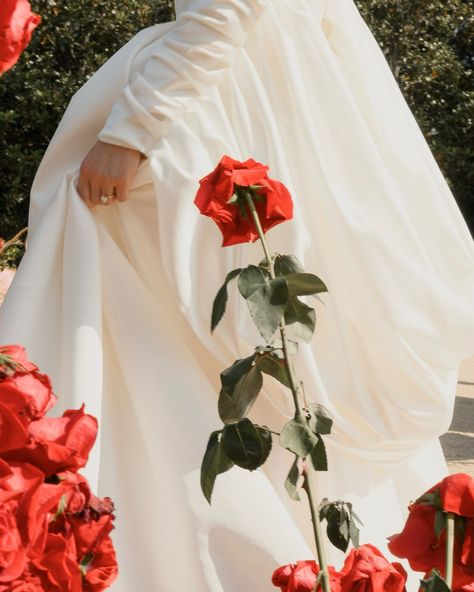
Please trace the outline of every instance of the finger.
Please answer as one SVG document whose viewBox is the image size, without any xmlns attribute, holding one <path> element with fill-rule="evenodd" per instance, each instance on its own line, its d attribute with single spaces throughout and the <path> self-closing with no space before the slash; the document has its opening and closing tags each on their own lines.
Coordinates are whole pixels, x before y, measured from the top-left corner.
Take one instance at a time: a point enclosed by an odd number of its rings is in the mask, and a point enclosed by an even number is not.
<svg viewBox="0 0 474 592">
<path fill-rule="evenodd" d="M 101 205 L 100 199 L 101 191 L 101 186 L 100 182 L 98 183 L 96 179 L 91 179 L 90 182 L 90 198 L 91 206 L 94 207 Z"/>
<path fill-rule="evenodd" d="M 85 176 L 81 174 L 79 177 L 76 189 L 79 196 L 84 202 L 88 207 L 91 207 L 90 194 L 89 182 Z"/>
<path fill-rule="evenodd" d="M 128 183 L 125 181 L 121 181 L 116 184 L 116 197 L 119 202 L 124 202 L 128 200 L 129 194 L 130 183 Z"/>
<path fill-rule="evenodd" d="M 99 198 L 99 205 L 109 205 L 113 204 L 116 200 L 116 196 L 117 194 L 115 186 L 112 180 L 103 180 L 101 184 L 101 188 Z M 109 197 L 109 198 L 106 204 L 103 204 L 100 200 L 101 195 Z"/>
</svg>

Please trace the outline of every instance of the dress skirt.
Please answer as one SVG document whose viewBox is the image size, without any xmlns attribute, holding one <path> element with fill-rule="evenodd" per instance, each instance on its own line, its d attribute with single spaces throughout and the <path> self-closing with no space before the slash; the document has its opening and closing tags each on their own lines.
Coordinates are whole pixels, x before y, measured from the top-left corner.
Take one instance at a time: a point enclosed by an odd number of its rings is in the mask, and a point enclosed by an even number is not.
<svg viewBox="0 0 474 592">
<path fill-rule="evenodd" d="M 74 95 L 40 165 L 32 188 L 27 250 L 0 311 L 0 342 L 24 344 L 31 359 L 50 375 L 59 400 L 53 414 L 82 405 L 99 420 L 100 432 L 84 473 L 97 493 L 114 499 L 117 517 L 113 534 L 120 570 L 112 592 L 242 592 L 272 592 L 271 573 L 282 564 L 315 557 L 311 520 L 304 491 L 299 502 L 289 498 L 283 484 L 294 457 L 273 438 L 273 449 L 266 464 L 252 472 L 236 467 L 218 477 L 210 506 L 200 490 L 200 467 L 210 432 L 222 427 L 217 410 L 220 372 L 261 343 L 237 288 L 231 285 L 226 316 L 212 335 L 210 331 L 211 303 L 228 270 L 258 262 L 263 255 L 258 243 L 221 247 L 222 236 L 212 221 L 200 215 L 193 202 L 200 179 L 211 171 L 224 153 L 242 161 L 250 157 L 269 166 L 269 176 L 286 184 L 295 203 L 294 219 L 267 232 L 272 251 L 297 255 L 307 270 L 321 277 L 329 289 L 314 301 L 317 325 L 312 343 L 301 345 L 294 362 L 308 400 L 325 404 L 334 419 L 333 432 L 325 438 L 330 469 L 315 476 L 316 496 L 350 501 L 362 521 L 361 543 L 371 542 L 390 558 L 385 538 L 402 530 L 408 503 L 448 473 L 438 438 L 450 426 L 460 362 L 474 353 L 474 242 L 453 196 L 389 68 L 382 51 L 351 0 L 273 0 L 215 80 L 182 108 L 148 147 L 126 202 L 88 209 L 75 191 L 81 161 L 99 137 L 113 142 L 109 115 L 126 85 L 138 75 L 186 13 L 186 5 L 177 5 L 177 20 L 143 29 L 121 48 Z M 269 376 L 248 417 L 278 432 L 294 413 L 291 394 Z M 344 556 L 333 548 L 329 560 L 339 568 Z M 116 125 L 116 131 L 126 146 L 128 129 Z"/>
</svg>

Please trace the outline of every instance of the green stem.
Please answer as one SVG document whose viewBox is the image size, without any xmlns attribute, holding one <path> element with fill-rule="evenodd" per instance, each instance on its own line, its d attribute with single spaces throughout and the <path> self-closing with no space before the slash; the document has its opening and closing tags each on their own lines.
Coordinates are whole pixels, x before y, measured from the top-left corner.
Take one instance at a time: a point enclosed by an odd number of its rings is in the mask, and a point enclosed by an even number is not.
<svg viewBox="0 0 474 592">
<path fill-rule="evenodd" d="M 329 573 L 327 567 L 327 560 L 321 532 L 321 524 L 318 509 L 316 506 L 314 501 L 316 496 L 314 494 L 312 482 L 312 471 L 310 465 L 311 460 L 305 460 L 304 478 L 304 482 L 303 487 L 307 493 L 313 526 L 313 531 L 315 539 L 318 558 L 319 560 L 322 588 L 324 592 L 330 591 Z M 316 588 L 314 592 L 317 590 L 317 585 Z"/>
<path fill-rule="evenodd" d="M 290 357 L 286 332 L 286 325 L 283 317 L 280 322 L 279 328 L 282 344 L 282 348 L 289 377 L 290 387 L 294 401 L 297 415 L 303 415 L 298 399 L 298 393 L 299 391 L 293 365 Z M 270 250 L 267 243 L 256 208 L 250 193 L 246 191 L 243 191 L 245 198 L 257 230 L 258 235 L 264 251 L 268 266 L 271 279 L 275 279 L 275 274 L 273 261 Z"/>
<path fill-rule="evenodd" d="M 446 530 L 447 534 L 446 551 L 446 561 L 445 580 L 449 588 L 453 587 L 452 586 L 453 570 L 453 561 L 454 541 L 455 519 L 455 515 L 451 512 L 447 512 L 447 519 Z"/>
<path fill-rule="evenodd" d="M 321 527 L 318 509 L 317 508 L 315 495 L 313 491 L 311 481 L 312 467 L 310 461 L 304 463 L 307 468 L 305 472 L 305 483 L 303 486 L 307 494 L 309 502 L 318 559 L 320 570 L 322 588 L 323 592 L 331 592 L 329 580 L 329 575 L 321 531 Z M 293 397 L 296 413 L 296 417 L 304 415 L 299 403 L 299 389 L 293 365 L 291 359 L 288 346 L 288 340 L 286 334 L 286 325 L 283 317 L 280 322 L 279 328 L 282 344 L 282 348 L 289 379 L 290 387 Z M 241 190 L 244 196 L 257 230 L 258 235 L 264 251 L 268 266 L 270 277 L 275 280 L 275 274 L 273 261 L 269 247 L 253 200 L 251 194 L 247 191 Z"/>
</svg>

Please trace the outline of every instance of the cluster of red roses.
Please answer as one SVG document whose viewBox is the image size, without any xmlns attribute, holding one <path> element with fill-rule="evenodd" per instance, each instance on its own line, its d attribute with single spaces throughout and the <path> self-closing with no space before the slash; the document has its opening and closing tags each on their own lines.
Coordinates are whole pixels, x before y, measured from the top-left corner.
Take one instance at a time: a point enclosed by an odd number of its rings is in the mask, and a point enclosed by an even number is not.
<svg viewBox="0 0 474 592">
<path fill-rule="evenodd" d="M 39 372 L 39 368 L 28 360 L 24 348 L 20 346 L 0 347 L 0 592 L 96 592 L 104 590 L 115 580 L 118 571 L 115 553 L 109 534 L 113 527 L 113 504 L 110 498 L 99 499 L 91 491 L 87 480 L 77 472 L 86 462 L 97 435 L 97 419 L 84 412 L 84 404 L 77 410 L 66 410 L 62 417 L 52 418 L 45 415 L 57 401 L 48 376 Z"/>
<path fill-rule="evenodd" d="M 352 549 L 346 558 L 343 567 L 339 573 L 332 565 L 328 567 L 331 592 L 404 592 L 407 574 L 401 564 L 396 562 L 390 563 L 376 547 L 369 544 L 365 544 L 356 549 Z M 291 564 L 285 565 L 275 570 L 272 576 L 272 583 L 281 589 L 281 592 L 313 592 L 319 571 L 319 565 L 313 560 L 306 560 Z"/>
<path fill-rule="evenodd" d="M 26 0 L 1 0 L 0 5 L 0 74 L 4 73 L 12 67 L 17 62 L 19 57 L 30 41 L 32 33 L 41 21 L 41 17 L 31 11 L 30 3 Z"/>
</svg>

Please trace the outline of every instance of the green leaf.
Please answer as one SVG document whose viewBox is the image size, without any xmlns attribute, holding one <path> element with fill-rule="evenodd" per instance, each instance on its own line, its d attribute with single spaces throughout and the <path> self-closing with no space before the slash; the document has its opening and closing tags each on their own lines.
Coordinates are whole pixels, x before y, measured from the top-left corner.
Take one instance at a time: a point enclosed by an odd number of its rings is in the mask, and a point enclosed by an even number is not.
<svg viewBox="0 0 474 592">
<path fill-rule="evenodd" d="M 270 452 L 272 444 L 271 433 L 253 424 L 247 417 L 238 422 L 226 425 L 223 430 L 223 434 L 222 443 L 226 452 L 229 457 L 236 465 L 249 470 L 254 470 L 264 463 Z"/>
<path fill-rule="evenodd" d="M 442 509 L 440 494 L 439 488 L 432 492 L 424 494 L 413 503 L 419 503 L 429 505 L 437 508 Z"/>
<path fill-rule="evenodd" d="M 356 519 L 361 524 L 360 520 L 352 509 L 352 503 L 339 500 L 331 502 L 325 498 L 321 502 L 318 509 L 321 522 L 327 519 L 327 531 L 328 537 L 332 544 L 344 552 L 347 550 L 350 540 L 356 549 L 359 545 L 359 530 L 355 523 Z"/>
<path fill-rule="evenodd" d="M 301 340 L 307 343 L 310 342 L 314 332 L 316 321 L 316 317 L 314 309 L 302 302 L 296 296 L 289 296 L 285 310 L 284 317 L 288 330 L 289 337 L 292 337 L 296 340 Z"/>
<path fill-rule="evenodd" d="M 355 521 L 352 514 L 349 523 L 349 537 L 355 549 L 359 547 L 359 535 L 360 531 L 358 527 L 356 526 Z"/>
<path fill-rule="evenodd" d="M 230 367 L 221 372 L 220 376 L 222 388 L 226 389 L 230 394 L 234 389 L 241 377 L 248 373 L 254 364 L 256 356 L 255 353 L 246 358 L 236 360 Z"/>
<path fill-rule="evenodd" d="M 242 296 L 246 299 L 259 287 L 265 284 L 266 280 L 265 276 L 262 272 L 256 265 L 250 265 L 241 271 L 238 281 L 238 288 Z"/>
<path fill-rule="evenodd" d="M 300 501 L 300 497 L 298 491 L 299 488 L 297 487 L 298 479 L 301 477 L 302 473 L 298 464 L 298 456 L 296 456 L 288 474 L 284 484 L 287 491 L 289 495 L 292 499 L 296 501 Z"/>
<path fill-rule="evenodd" d="M 212 333 L 220 321 L 225 311 L 228 297 L 227 286 L 230 281 L 240 274 L 243 268 L 239 268 L 233 270 L 226 275 L 225 281 L 217 293 L 213 303 L 212 311 L 211 324 L 211 331 Z"/>
<path fill-rule="evenodd" d="M 288 299 L 288 288 L 284 277 L 278 277 L 268 281 L 257 287 L 249 294 L 249 287 L 247 283 L 244 287 L 244 292 L 248 294 L 247 299 L 247 304 L 253 320 L 264 339 L 268 342 L 276 331 L 283 316 Z"/>
<path fill-rule="evenodd" d="M 447 514 L 442 510 L 438 509 L 435 514 L 434 529 L 435 535 L 438 540 L 446 527 L 447 519 Z"/>
<path fill-rule="evenodd" d="M 256 362 L 261 371 L 271 376 L 287 387 L 291 389 L 288 372 L 285 360 L 272 353 L 266 353 L 258 356 L 257 355 Z"/>
<path fill-rule="evenodd" d="M 306 408 L 309 416 L 308 421 L 308 425 L 313 433 L 324 435 L 330 434 L 333 422 L 332 418 L 331 418 L 327 409 L 323 405 L 316 403 L 310 403 Z"/>
<path fill-rule="evenodd" d="M 327 291 L 327 288 L 323 281 L 317 276 L 312 273 L 294 273 L 286 275 L 286 279 L 288 284 L 289 292 L 291 296 L 296 296 L 311 295 Z"/>
<path fill-rule="evenodd" d="M 244 418 L 248 413 L 255 401 L 262 387 L 263 379 L 261 370 L 258 365 L 254 365 L 244 374 L 243 374 L 235 385 L 232 392 L 223 387 L 220 392 L 218 403 L 218 410 L 221 420 L 226 423 Z"/>
<path fill-rule="evenodd" d="M 327 522 L 327 527 L 326 532 L 331 543 L 337 548 L 344 552 L 346 551 L 349 545 L 349 535 L 347 525 L 347 515 L 342 503 L 338 506 L 334 505 L 328 509 L 326 518 Z"/>
<path fill-rule="evenodd" d="M 219 442 L 219 435 L 222 431 L 218 430 L 212 432 L 209 438 L 204 456 L 202 461 L 200 477 L 201 489 L 209 504 L 211 504 L 211 498 L 214 485 L 217 475 L 223 473 L 231 468 L 234 464 L 228 457 L 222 445 L 222 440 Z"/>
<path fill-rule="evenodd" d="M 326 452 L 324 443 L 321 437 L 317 435 L 317 441 L 310 453 L 310 458 L 313 466 L 316 471 L 327 471 L 328 468 Z"/>
<path fill-rule="evenodd" d="M 318 440 L 317 438 L 309 428 L 304 417 L 298 416 L 284 424 L 279 437 L 281 446 L 303 458 L 307 456 L 312 451 Z"/>
<path fill-rule="evenodd" d="M 331 502 L 329 502 L 328 498 L 323 498 L 320 503 L 318 509 L 320 520 L 323 521 L 326 517 L 329 510 L 331 506 Z"/>
<path fill-rule="evenodd" d="M 274 270 L 276 275 L 285 275 L 304 272 L 303 266 L 297 258 L 293 255 L 285 255 L 277 254 L 274 260 Z"/>
<path fill-rule="evenodd" d="M 450 592 L 450 588 L 442 577 L 437 569 L 433 569 L 429 577 L 425 580 L 420 580 L 420 589 L 426 592 Z"/>
</svg>

